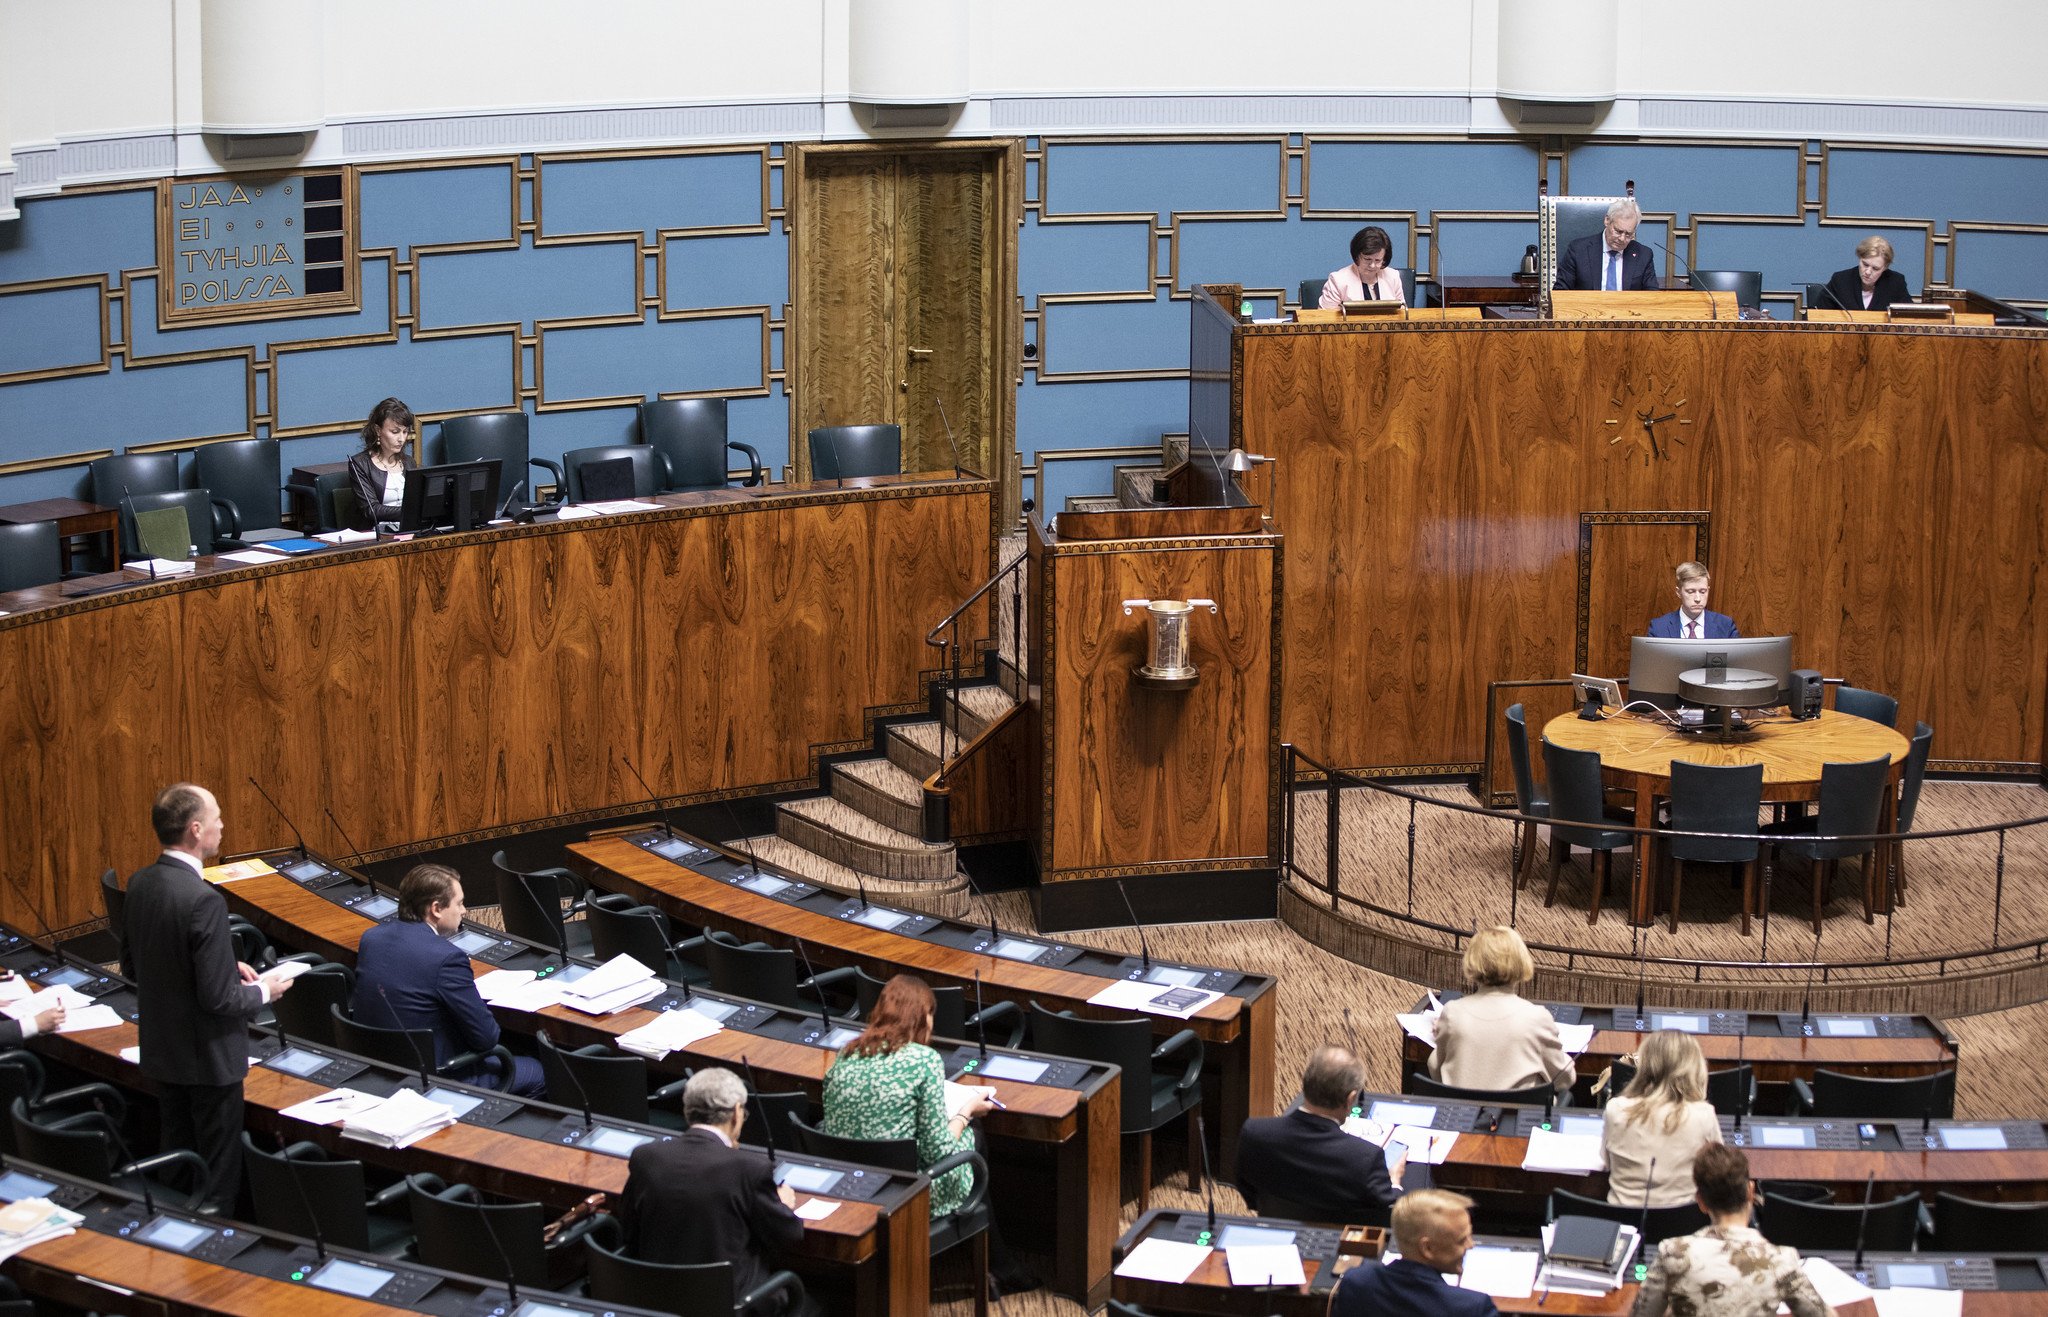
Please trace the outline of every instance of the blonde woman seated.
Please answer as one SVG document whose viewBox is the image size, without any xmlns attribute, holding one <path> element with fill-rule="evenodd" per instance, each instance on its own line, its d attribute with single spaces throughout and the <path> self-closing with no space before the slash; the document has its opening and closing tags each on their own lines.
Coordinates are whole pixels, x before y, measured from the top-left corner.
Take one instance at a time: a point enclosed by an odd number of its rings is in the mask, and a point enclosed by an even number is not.
<svg viewBox="0 0 2048 1317">
<path fill-rule="evenodd" d="M 1705 1099 L 1706 1069 L 1702 1051 L 1692 1035 L 1663 1029 L 1648 1036 L 1639 1049 L 1637 1071 L 1621 1095 L 1611 1100 L 1604 1113 L 1602 1150 L 1609 1176 L 1608 1201 L 1619 1205 L 1642 1206 L 1657 1208 L 1683 1205 L 1693 1199 L 1693 1161 L 1704 1144 L 1722 1142 L 1716 1111 Z"/>
<path fill-rule="evenodd" d="M 1435 1049 L 1428 1064 L 1431 1076 L 1443 1083 L 1467 1089 L 1506 1090 L 1549 1084 L 1562 1094 L 1569 1091 L 1576 1077 L 1573 1060 L 1562 1048 L 1557 1023 L 1547 1010 L 1518 996 L 1518 988 L 1534 978 L 1535 966 L 1524 940 L 1512 928 L 1497 926 L 1476 933 L 1468 946 L 1462 966 L 1472 991 L 1445 1004 L 1435 1026 Z"/>
</svg>

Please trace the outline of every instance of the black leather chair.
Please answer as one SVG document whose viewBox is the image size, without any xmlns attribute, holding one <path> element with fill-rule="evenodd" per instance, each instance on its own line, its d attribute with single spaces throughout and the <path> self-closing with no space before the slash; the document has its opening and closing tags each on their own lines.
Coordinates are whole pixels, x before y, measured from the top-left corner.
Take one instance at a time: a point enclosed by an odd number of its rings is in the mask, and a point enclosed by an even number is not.
<svg viewBox="0 0 2048 1317">
<path fill-rule="evenodd" d="M 1518 1089 L 1492 1090 L 1465 1088 L 1444 1083 L 1418 1070 L 1405 1076 L 1403 1082 L 1403 1093 L 1463 1103 L 1493 1106 L 1515 1104 L 1551 1107 L 1570 1104 L 1570 1093 L 1559 1091 L 1549 1084 L 1538 1084 Z"/>
<path fill-rule="evenodd" d="M 599 1042 L 574 1050 L 559 1049 L 544 1029 L 536 1033 L 537 1052 L 547 1084 L 547 1101 L 573 1109 L 587 1108 L 597 1114 L 677 1130 L 685 1129 L 679 1103 L 687 1077 L 649 1092 L 649 1068 L 644 1058 L 620 1052 Z"/>
<path fill-rule="evenodd" d="M 1505 712 L 1506 737 L 1515 790 L 1517 812 L 1538 817 L 1549 817 L 1549 799 L 1537 792 L 1532 766 L 1524 705 L 1518 702 L 1509 706 Z M 1520 826 L 1515 885 L 1519 891 L 1533 870 L 1537 843 L 1537 823 L 1526 822 Z"/>
<path fill-rule="evenodd" d="M 1921 1199 L 1914 1193 L 1871 1204 L 1866 1215 L 1863 1205 L 1807 1202 L 1767 1192 L 1759 1198 L 1756 1208 L 1757 1227 L 1773 1243 L 1807 1251 L 1855 1249 L 1860 1246 L 1879 1252 L 1912 1250 L 1923 1213 Z"/>
<path fill-rule="evenodd" d="M 189 529 L 189 547 L 199 555 L 246 547 L 234 534 L 232 510 L 216 500 L 205 489 L 182 489 L 161 493 L 136 494 L 120 503 L 118 511 L 121 549 L 124 560 L 146 557 L 137 536 L 135 514 L 161 508 L 178 507 L 186 513 Z M 216 508 L 222 509 L 230 531 L 226 538 L 216 535 Z"/>
<path fill-rule="evenodd" d="M 408 1198 L 420 1262 L 429 1266 L 494 1280 L 504 1278 L 507 1258 L 519 1284 L 543 1288 L 571 1277 L 583 1258 L 582 1242 L 593 1227 L 595 1218 L 585 1218 L 561 1230 L 550 1243 L 543 1237 L 549 1214 L 541 1204 L 522 1202 L 486 1204 L 477 1189 L 463 1183 L 449 1184 L 431 1174 L 408 1176 Z"/>
<path fill-rule="evenodd" d="M 1917 722 L 1909 744 L 1909 752 L 1902 773 L 1901 788 L 1895 815 L 1894 831 L 1901 834 L 1911 833 L 1930 752 L 1933 729 L 1925 722 Z M 1890 847 L 1895 900 L 1903 905 L 1906 884 L 1906 844 L 1902 842 Z"/>
<path fill-rule="evenodd" d="M 1691 284 L 1696 289 L 1733 293 L 1740 308 L 1746 310 L 1761 310 L 1762 276 L 1761 271 L 1747 270 L 1713 270 L 1693 269 L 1691 273 Z"/>
<path fill-rule="evenodd" d="M 309 535 L 357 527 L 359 510 L 350 475 L 345 468 L 321 472 L 308 481 L 290 481 L 285 487 L 301 530 Z"/>
<path fill-rule="evenodd" d="M 31 1109 L 26 1099 L 17 1098 L 9 1105 L 13 1135 L 20 1157 L 74 1177 L 134 1190 L 140 1177 L 150 1176 L 157 1201 L 180 1207 L 190 1205 L 190 1191 L 160 1183 L 158 1175 L 182 1167 L 192 1174 L 194 1184 L 204 1182 L 209 1166 L 199 1154 L 188 1149 L 174 1149 L 131 1161 L 121 1161 L 118 1104 L 113 1115 L 98 1109 L 77 1110 L 65 1115 L 54 1102 Z"/>
<path fill-rule="evenodd" d="M 818 1009 L 828 991 L 850 993 L 857 968 L 848 966 L 822 971 L 799 981 L 797 953 L 759 943 L 743 943 L 730 933 L 715 929 L 706 934 L 703 948 L 712 986 L 716 990 L 802 1011 Z"/>
<path fill-rule="evenodd" d="M 1034 1001 L 1031 1007 L 1031 1038 L 1036 1051 L 1118 1065 L 1122 1070 L 1121 1131 L 1126 1136 L 1139 1136 L 1139 1211 L 1149 1208 L 1153 1133 L 1175 1119 L 1187 1116 L 1188 1180 L 1191 1189 L 1201 1190 L 1203 1154 L 1197 1150 L 1197 1121 L 1201 1098 L 1200 1074 L 1205 1054 L 1201 1039 L 1190 1029 L 1182 1029 L 1155 1047 L 1150 1019 L 1096 1020 L 1048 1010 Z"/>
<path fill-rule="evenodd" d="M 292 1143 L 281 1151 L 259 1145 L 246 1130 L 242 1135 L 245 1174 L 255 1217 L 268 1227 L 312 1239 L 312 1223 L 318 1222 L 318 1235 L 331 1244 L 394 1258 L 404 1255 L 411 1245 L 412 1231 L 400 1208 L 409 1190 L 402 1180 L 370 1194 L 362 1162 L 331 1158 L 319 1145 L 309 1142 Z"/>
<path fill-rule="evenodd" d="M 497 900 L 506 931 L 519 938 L 557 948 L 565 957 L 591 954 L 591 932 L 587 921 L 571 920 L 566 915 L 580 912 L 590 891 L 583 879 L 568 869 L 556 866 L 527 871 L 512 867 L 502 849 L 492 855 Z"/>
<path fill-rule="evenodd" d="M 95 459 L 88 467 L 88 484 L 91 501 L 106 507 L 118 507 L 124 499 L 134 495 L 171 492 L 182 487 L 178 455 L 170 452 L 142 453 L 131 452 Z"/>
<path fill-rule="evenodd" d="M 729 1311 L 742 1316 L 804 1311 L 805 1291 L 800 1279 L 790 1270 L 777 1270 L 745 1295 L 735 1295 L 732 1263 L 724 1261 L 691 1265 L 645 1262 L 626 1255 L 623 1226 L 613 1217 L 600 1217 L 584 1238 L 588 1297 L 607 1303 L 616 1303 L 692 1317 Z"/>
<path fill-rule="evenodd" d="M 590 895 L 583 907 L 593 958 L 606 963 L 620 954 L 629 955 L 657 974 L 671 979 L 696 983 L 709 981 L 709 972 L 694 958 L 702 956 L 703 938 L 701 932 L 678 943 L 672 941 L 672 929 L 665 914 L 652 906 L 639 904 L 626 894 L 606 893 Z"/>
<path fill-rule="evenodd" d="M 804 1091 L 768 1092 L 755 1092 L 750 1087 L 748 1095 L 748 1112 L 739 1142 L 745 1145 L 758 1147 L 767 1146 L 787 1147 L 791 1138 L 790 1123 L 794 1120 L 816 1125 L 819 1117 L 817 1105 Z"/>
<path fill-rule="evenodd" d="M 1797 1076 L 1791 1081 L 1794 1106 L 1796 1112 L 1821 1117 L 1885 1119 L 1945 1119 L 1953 1117 L 1956 1077 L 1954 1069 L 1901 1078 L 1866 1077 L 1818 1068 L 1811 1083 Z"/>
<path fill-rule="evenodd" d="M 354 974 L 349 966 L 328 962 L 317 964 L 300 974 L 288 992 L 274 1000 L 269 1007 L 273 1019 L 292 1039 L 329 1047 L 339 1047 L 333 1017 L 337 1010 L 345 1014 L 353 994 Z"/>
<path fill-rule="evenodd" d="M 728 440 L 727 400 L 720 398 L 693 398 L 689 399 L 658 399 L 641 403 L 639 416 L 642 439 L 660 455 L 664 464 L 664 490 L 689 491 L 726 488 L 730 482 L 727 458 L 728 449 L 745 457 L 750 473 L 740 482 L 745 488 L 765 485 L 767 474 L 756 449 L 749 445 Z"/>
<path fill-rule="evenodd" d="M 660 491 L 663 473 L 661 455 L 646 444 L 592 446 L 571 450 L 562 455 L 569 501 L 580 502 L 586 500 L 581 469 L 592 463 L 624 459 L 632 463 L 632 498 L 646 498 Z"/>
<path fill-rule="evenodd" d="M 55 521 L 18 523 L 0 523 L 0 594 L 58 582 L 63 576 L 61 539 Z"/>
<path fill-rule="evenodd" d="M 848 477 L 866 477 L 901 474 L 902 466 L 900 426 L 892 424 L 859 424 L 815 427 L 808 432 L 812 479 L 817 480 L 842 480 Z"/>
<path fill-rule="evenodd" d="M 1013 1049 L 1021 1046 L 1028 1025 L 1022 1009 L 1015 1001 L 997 1001 L 970 1017 L 966 1012 L 966 990 L 958 986 L 936 986 L 931 989 L 934 997 L 934 1036 L 979 1042 L 984 1028 L 988 1029 L 990 1045 Z M 871 1011 L 885 983 L 856 967 L 854 978 L 859 1011 L 864 1016 Z M 1008 1034 L 997 1034 L 997 1028 L 1006 1021 Z"/>
<path fill-rule="evenodd" d="M 1757 833 L 1764 774 L 1763 764 L 1712 766 L 1681 760 L 1671 761 L 1670 835 L 1658 837 L 1660 857 L 1668 871 L 1668 930 L 1676 933 L 1680 912 L 1684 863 L 1697 862 L 1738 865 L 1742 886 L 1741 933 L 1748 936 L 1756 900 L 1756 866 L 1761 846 L 1760 841 L 1677 835 L 1683 833 Z"/>
<path fill-rule="evenodd" d="M 1666 1239 L 1694 1233 L 1710 1223 L 1706 1214 L 1694 1203 L 1645 1210 L 1641 1205 L 1612 1204 L 1604 1199 L 1591 1198 L 1560 1189 L 1552 1189 L 1547 1204 L 1546 1221 L 1554 1221 L 1561 1216 L 1572 1215 L 1619 1222 L 1642 1228 L 1644 1236 L 1643 1247 L 1646 1251 Z"/>
<path fill-rule="evenodd" d="M 108 928 L 115 941 L 118 962 L 122 975 L 132 981 L 134 977 L 126 934 L 125 907 L 125 893 L 116 870 L 109 868 L 102 872 L 100 883 L 103 906 L 108 919 Z"/>
<path fill-rule="evenodd" d="M 1936 1193 L 1933 1244 L 1944 1251 L 1969 1251 L 1975 1253 L 2048 1253 L 2048 1202 L 1985 1202 L 1962 1197 L 1943 1190 Z"/>
<path fill-rule="evenodd" d="M 295 533 L 283 530 L 280 502 L 282 480 L 279 444 L 275 439 L 253 438 L 218 442 L 200 447 L 195 454 L 195 484 L 211 492 L 215 504 L 214 539 L 236 538 L 250 543 L 291 537 Z"/>
<path fill-rule="evenodd" d="M 980 1152 L 969 1149 L 941 1158 L 923 1172 L 934 1180 L 961 1166 L 972 1167 L 973 1186 L 966 1201 L 955 1212 L 930 1222 L 930 1252 L 933 1258 L 961 1244 L 971 1245 L 976 1288 L 976 1317 L 986 1317 L 988 1306 L 988 1228 L 992 1219 L 987 1200 L 990 1170 Z M 918 1172 L 916 1140 L 863 1140 L 830 1135 L 803 1121 L 792 1118 L 789 1127 L 796 1135 L 799 1149 L 806 1154 L 912 1173 Z"/>
<path fill-rule="evenodd" d="M 558 499 L 564 490 L 563 466 L 550 460 L 531 456 L 529 444 L 529 417 L 522 410 L 446 418 L 440 425 L 442 461 L 451 463 L 496 459 L 500 462 L 501 500 L 538 492 L 538 482 L 530 479 L 529 467 L 549 472 Z M 537 496 L 526 501 L 538 502 Z"/>
<path fill-rule="evenodd" d="M 1888 727 L 1897 727 L 1898 701 L 1893 697 L 1883 693 L 1854 687 L 1844 684 L 1836 689 L 1835 711 L 1879 723 Z"/>
<path fill-rule="evenodd" d="M 1543 739 L 1542 748 L 1551 795 L 1550 875 L 1544 902 L 1546 908 L 1554 903 L 1559 877 L 1574 845 L 1593 852 L 1589 868 L 1592 879 L 1588 924 L 1596 923 L 1607 884 L 1612 876 L 1612 852 L 1636 844 L 1632 833 L 1603 829 L 1599 824 L 1634 821 L 1606 806 L 1598 751 L 1572 750 Z M 1593 826 L 1570 826 L 1566 824 L 1588 824 Z"/>
<path fill-rule="evenodd" d="M 1756 1086 L 1753 1069 L 1747 1062 L 1719 1070 L 1709 1070 L 1706 1083 L 1705 1098 L 1718 1114 L 1734 1115 L 1738 1112 L 1753 1112 L 1755 1108 Z"/>
<path fill-rule="evenodd" d="M 40 1058 L 21 1046 L 0 1051 L 0 1105 L 10 1109 L 15 1101 L 20 1100 L 31 1115 L 51 1108 L 58 1117 L 83 1109 L 87 1103 L 102 1104 L 114 1111 L 126 1110 L 123 1099 L 111 1085 L 95 1082 L 53 1093 L 47 1091 L 47 1074 Z M 11 1121 L 0 1123 L 0 1154 L 10 1156 L 20 1155 Z"/>
<path fill-rule="evenodd" d="M 337 1048 L 418 1074 L 424 1057 L 432 1074 L 465 1080 L 488 1058 L 497 1058 L 503 1075 L 511 1075 L 513 1067 L 512 1053 L 501 1043 L 485 1052 L 462 1052 L 448 1058 L 445 1063 L 434 1065 L 434 1035 L 432 1029 L 406 1029 L 371 1025 L 354 1019 L 339 1006 L 332 1006 L 329 1012 Z"/>
<path fill-rule="evenodd" d="M 1876 878 L 1870 857 L 1877 843 L 1870 840 L 1820 840 L 1831 837 L 1868 837 L 1877 832 L 1891 760 L 1884 755 L 1863 762 L 1823 763 L 1817 813 L 1769 825 L 1763 830 L 1772 837 L 1772 864 L 1776 868 L 1780 852 L 1802 856 L 1813 863 L 1811 925 L 1819 935 L 1823 908 L 1841 859 L 1862 856 L 1865 869 L 1863 903 L 1866 923 L 1873 919 L 1873 889 Z"/>
</svg>

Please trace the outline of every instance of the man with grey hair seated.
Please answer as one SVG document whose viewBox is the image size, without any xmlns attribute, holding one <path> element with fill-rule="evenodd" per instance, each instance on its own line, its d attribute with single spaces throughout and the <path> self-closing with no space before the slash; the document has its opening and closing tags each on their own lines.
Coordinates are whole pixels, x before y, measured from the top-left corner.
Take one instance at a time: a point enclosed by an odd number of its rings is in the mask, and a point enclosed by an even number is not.
<svg viewBox="0 0 2048 1317">
<path fill-rule="evenodd" d="M 678 1138 L 640 1145 L 631 1155 L 620 1215 L 629 1255 L 643 1261 L 672 1264 L 732 1263 L 735 1299 L 750 1292 L 770 1274 L 765 1254 L 791 1249 L 801 1241 L 804 1225 L 794 1212 L 795 1194 L 774 1183 L 771 1161 L 765 1154 L 737 1146 L 747 1113 L 748 1091 L 739 1076 L 720 1067 L 696 1071 L 685 1087 L 682 1106 L 689 1129 Z"/>
<path fill-rule="evenodd" d="M 1377 1224 L 1386 1221 L 1388 1209 L 1401 1195 L 1396 1183 L 1406 1160 L 1397 1161 L 1391 1176 L 1382 1147 L 1341 1129 L 1364 1083 L 1364 1066 L 1345 1048 L 1331 1045 L 1316 1049 L 1304 1070 L 1300 1104 L 1278 1117 L 1247 1119 L 1240 1135 L 1236 1184 L 1250 1207 L 1260 1214 L 1348 1224 Z"/>
<path fill-rule="evenodd" d="M 1653 290 L 1659 287 L 1652 250 L 1634 239 L 1642 215 L 1636 200 L 1624 197 L 1609 205 L 1601 234 L 1585 236 L 1569 244 L 1558 258 L 1554 289 L 1617 291 Z"/>
</svg>

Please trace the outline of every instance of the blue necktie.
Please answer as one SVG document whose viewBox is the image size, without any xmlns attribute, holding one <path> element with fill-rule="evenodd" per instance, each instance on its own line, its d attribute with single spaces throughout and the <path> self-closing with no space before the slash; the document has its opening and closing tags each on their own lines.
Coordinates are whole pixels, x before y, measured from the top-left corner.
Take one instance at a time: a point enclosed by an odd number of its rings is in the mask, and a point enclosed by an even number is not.
<svg viewBox="0 0 2048 1317">
<path fill-rule="evenodd" d="M 1607 266 L 1606 279 L 1604 286 L 1604 291 L 1619 291 L 1620 268 L 1619 270 L 1620 254 L 1609 252 L 1607 258 Z"/>
</svg>

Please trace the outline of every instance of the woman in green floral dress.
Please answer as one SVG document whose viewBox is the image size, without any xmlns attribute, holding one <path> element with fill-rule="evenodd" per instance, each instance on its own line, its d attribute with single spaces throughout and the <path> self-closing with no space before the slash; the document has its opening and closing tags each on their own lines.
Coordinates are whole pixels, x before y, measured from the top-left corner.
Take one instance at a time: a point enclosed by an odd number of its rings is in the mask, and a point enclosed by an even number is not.
<svg viewBox="0 0 2048 1317">
<path fill-rule="evenodd" d="M 970 1121 L 992 1107 L 986 1097 L 977 1097 L 962 1114 L 949 1117 L 946 1110 L 943 1066 L 937 1053 L 927 1045 L 933 1028 L 934 997 L 927 983 L 912 975 L 896 975 L 884 986 L 869 1016 L 866 1031 L 844 1049 L 827 1074 L 823 1089 L 824 1129 L 829 1135 L 861 1139 L 915 1139 L 921 1172 L 948 1155 L 975 1147 Z M 972 1192 L 972 1167 L 961 1166 L 941 1176 L 931 1187 L 930 1210 L 933 1219 L 954 1213 Z"/>
</svg>

